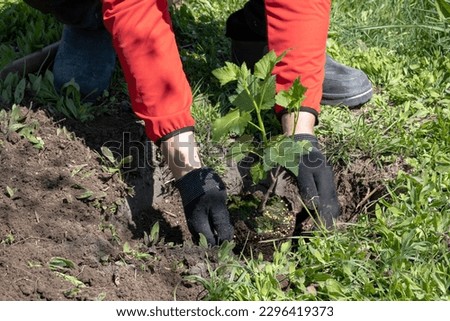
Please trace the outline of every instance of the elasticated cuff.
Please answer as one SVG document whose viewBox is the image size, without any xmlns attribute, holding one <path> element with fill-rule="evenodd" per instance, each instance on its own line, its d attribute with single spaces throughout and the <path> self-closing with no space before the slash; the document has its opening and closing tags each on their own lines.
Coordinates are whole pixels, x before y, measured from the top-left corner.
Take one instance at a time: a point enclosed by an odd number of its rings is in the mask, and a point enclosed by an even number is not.
<svg viewBox="0 0 450 321">
<path fill-rule="evenodd" d="M 319 115 L 318 111 L 310 107 L 303 106 L 298 110 L 301 112 L 307 112 L 313 114 L 315 117 L 315 125 L 316 127 L 319 123 Z M 288 110 L 280 106 L 276 106 L 275 108 L 275 112 L 277 117 L 280 122 L 282 117 L 282 116 L 289 112 Z"/>
<path fill-rule="evenodd" d="M 199 197 L 203 195 L 208 191 L 214 189 L 225 190 L 225 186 L 219 175 L 214 172 L 211 168 L 206 167 L 197 169 L 191 171 L 175 182 L 175 186 L 179 191 L 182 199 L 182 203 L 184 207 Z"/>
<path fill-rule="evenodd" d="M 194 131 L 194 126 L 188 126 L 174 131 L 166 135 L 155 141 L 155 143 L 159 148 L 161 144 L 161 143 L 175 136 L 185 132 L 189 132 Z"/>
<path fill-rule="evenodd" d="M 176 115 L 170 115 L 162 117 L 150 117 L 136 113 L 139 117 L 144 119 L 145 127 L 146 134 L 149 139 L 157 144 L 171 137 L 183 132 L 190 131 L 194 130 L 195 121 L 192 116 L 189 110 L 185 111 Z"/>
</svg>

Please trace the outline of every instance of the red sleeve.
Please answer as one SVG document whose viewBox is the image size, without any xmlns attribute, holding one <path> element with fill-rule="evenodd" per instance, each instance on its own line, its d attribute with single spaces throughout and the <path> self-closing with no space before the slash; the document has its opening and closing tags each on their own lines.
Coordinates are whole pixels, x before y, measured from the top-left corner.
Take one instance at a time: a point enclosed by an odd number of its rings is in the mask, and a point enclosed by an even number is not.
<svg viewBox="0 0 450 321">
<path fill-rule="evenodd" d="M 269 50 L 274 50 L 278 55 L 289 49 L 286 56 L 275 68 L 274 72 L 277 76 L 277 90 L 288 89 L 293 81 L 300 76 L 301 82 L 307 89 L 303 107 L 311 108 L 318 113 L 320 109 L 320 103 L 322 95 L 322 87 L 324 76 L 324 69 L 326 58 L 325 54 L 331 4 L 331 0 L 265 0 L 265 4 L 267 19 L 268 38 Z M 281 106 L 276 106 L 276 112 L 282 112 Z"/>
<path fill-rule="evenodd" d="M 103 0 L 103 15 L 105 26 L 112 35 L 113 43 L 125 76 L 133 109 L 137 116 L 145 121 L 147 136 L 154 141 L 177 130 L 192 129 L 194 122 L 190 112 L 192 97 L 191 90 L 184 72 L 176 43 L 168 10 L 167 0 Z"/>
</svg>

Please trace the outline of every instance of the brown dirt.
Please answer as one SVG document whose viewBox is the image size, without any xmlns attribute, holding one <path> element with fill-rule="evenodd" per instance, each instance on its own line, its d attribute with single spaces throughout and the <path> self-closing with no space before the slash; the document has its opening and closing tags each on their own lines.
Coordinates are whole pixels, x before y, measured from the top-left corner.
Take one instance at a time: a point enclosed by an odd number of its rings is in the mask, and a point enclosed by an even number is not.
<svg viewBox="0 0 450 321">
<path fill-rule="evenodd" d="M 190 244 L 177 196 L 162 190 L 165 186 L 159 180 L 166 178 L 162 167 L 151 168 L 148 164 L 139 168 L 137 162 L 132 165 L 124 180 L 129 184 L 140 183 L 135 185 L 133 197 L 128 195 L 127 185 L 116 175 L 105 173 L 97 153 L 102 145 L 108 145 L 112 151 L 129 153 L 142 156 L 144 145 L 139 143 L 142 137 L 142 125 L 128 112 L 96 120 L 95 125 L 65 121 L 67 132 L 56 134 L 63 122 L 57 124 L 41 110 L 34 111 L 22 107 L 22 113 L 28 115 L 27 122 L 38 121 L 40 125 L 38 135 L 45 141 L 45 149 L 37 150 L 25 139 L 14 133 L 0 132 L 0 272 L 0 300 L 94 300 L 98 299 L 115 300 L 197 300 L 203 288 L 183 280 L 183 276 L 202 265 L 206 251 Z M 148 233 L 156 220 L 161 224 L 160 233 L 163 240 L 159 244 L 148 247 L 143 244 L 144 230 Z M 53 271 L 48 263 L 58 257 L 73 261 L 74 267 L 65 267 Z M 126 242 L 137 253 L 149 253 L 149 259 L 140 260 L 129 251 L 124 251 L 123 247 Z M 75 277 L 82 283 L 78 288 L 65 278 L 64 274 Z M 88 200 L 81 197 L 86 188 L 94 194 Z M 114 147 L 123 142 L 123 131 L 128 133 L 123 149 Z M 6 191 L 7 186 L 15 191 L 11 198 Z M 162 191 L 167 197 L 159 197 Z M 154 198 L 164 202 L 155 203 Z"/>
<path fill-rule="evenodd" d="M 192 245 L 177 192 L 171 184 L 172 179 L 155 146 L 146 142 L 142 124 L 130 112 L 120 110 L 85 124 L 68 120 L 55 121 L 44 110 L 23 108 L 22 113 L 27 115 L 27 122 L 37 121 L 40 126 L 37 133 L 46 144 L 43 150 L 36 149 L 25 139 L 0 127 L 0 300 L 201 300 L 203 288 L 184 279 L 184 275 L 205 273 L 205 257 L 214 258 L 214 252 Z M 403 164 L 402 160 L 381 171 L 369 159 L 355 161 L 350 167 L 335 167 L 336 179 L 342 211 L 340 222 L 352 221 L 359 213 L 370 213 L 372 202 L 385 193 L 384 180 L 392 177 Z M 236 232 L 236 249 L 245 253 L 264 253 L 269 260 L 274 245 L 260 241 L 274 238 L 281 239 L 292 235 L 297 213 L 301 211 L 297 189 L 291 177 L 284 173 L 285 178 L 277 184 L 275 192 L 286 204 L 285 208 L 275 207 L 273 211 L 281 211 L 286 217 L 272 233 L 258 233 L 255 228 L 258 217 L 253 215 L 242 217 L 242 209 L 231 211 Z M 237 169 L 230 169 L 224 177 L 230 195 L 259 196 L 267 189 L 267 182 L 255 187 Z M 99 154 L 103 145 L 109 147 L 116 157 L 133 156 L 133 163 L 126 167 L 122 179 L 104 171 Z M 160 223 L 160 241 L 156 244 L 145 244 L 145 236 L 156 221 Z M 53 258 L 63 258 L 74 262 L 74 267 L 50 268 Z M 311 221 L 302 218 L 299 224 L 302 231 L 311 230 Z M 80 282 L 76 287 L 67 276 L 75 277 Z M 92 192 L 90 197 L 84 199 L 82 194 L 87 190 Z M 8 195 L 7 187 L 14 189 L 14 196 Z"/>
</svg>

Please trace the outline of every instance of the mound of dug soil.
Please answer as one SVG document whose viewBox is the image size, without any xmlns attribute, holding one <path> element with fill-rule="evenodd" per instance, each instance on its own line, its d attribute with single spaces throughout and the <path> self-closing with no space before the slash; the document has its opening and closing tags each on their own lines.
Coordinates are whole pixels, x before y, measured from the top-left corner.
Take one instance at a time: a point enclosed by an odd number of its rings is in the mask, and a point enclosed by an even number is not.
<svg viewBox="0 0 450 321">
<path fill-rule="evenodd" d="M 132 192 L 118 174 L 109 174 L 99 154 L 101 145 L 109 146 L 115 157 L 121 157 L 119 150 L 134 153 L 136 158 L 146 151 L 143 144 L 139 143 L 142 133 L 142 125 L 129 113 L 104 117 L 91 124 L 65 122 L 63 127 L 48 117 L 44 111 L 21 108 L 21 114 L 27 117 L 22 124 L 39 123 L 36 135 L 44 141 L 44 147 L 38 150 L 24 137 L 9 129 L 4 118 L 0 136 L 0 300 L 173 300 L 197 300 L 202 288 L 183 281 L 183 275 L 203 262 L 205 250 L 187 244 L 180 246 L 190 237 L 183 222 L 181 208 L 176 196 L 166 192 L 166 197 L 158 197 L 163 191 L 163 184 L 154 180 L 165 179 L 163 169 L 129 164 L 129 172 L 124 179 L 130 183 L 137 181 L 142 182 Z M 160 235 L 166 242 L 143 245 L 144 230 L 149 234 L 151 226 L 157 221 L 161 222 Z M 154 171 L 160 173 L 154 175 L 148 171 Z M 163 203 L 156 204 L 153 198 Z"/>
</svg>

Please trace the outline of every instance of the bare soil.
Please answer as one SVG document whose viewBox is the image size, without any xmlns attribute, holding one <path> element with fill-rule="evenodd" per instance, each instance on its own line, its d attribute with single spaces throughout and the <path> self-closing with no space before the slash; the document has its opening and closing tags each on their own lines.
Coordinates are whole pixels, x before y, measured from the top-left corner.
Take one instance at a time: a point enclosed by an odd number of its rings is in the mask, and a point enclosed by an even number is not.
<svg viewBox="0 0 450 321">
<path fill-rule="evenodd" d="M 22 113 L 27 115 L 27 122 L 36 121 L 40 124 L 38 135 L 45 141 L 44 149 L 38 150 L 18 134 L 0 129 L 0 300 L 200 300 L 205 292 L 200 285 L 186 281 L 184 277 L 190 274 L 206 274 L 205 257 L 214 260 L 214 250 L 206 250 L 191 243 L 177 191 L 173 188 L 171 175 L 154 146 L 146 141 L 142 124 L 127 110 L 118 110 L 87 124 L 68 120 L 55 120 L 44 110 L 23 108 Z M 353 221 L 358 213 L 370 213 L 372 203 L 386 191 L 383 182 L 393 176 L 402 165 L 402 161 L 380 171 L 369 159 L 362 159 L 346 167 L 335 166 L 336 180 L 342 209 L 341 222 Z M 301 209 L 292 177 L 287 177 L 278 184 L 275 191 L 285 202 L 287 219 L 271 233 L 260 234 L 255 229 L 254 218 L 243 217 L 240 210 L 231 211 L 236 230 L 236 251 L 262 252 L 269 260 L 273 244 L 260 242 L 265 239 L 290 237 L 294 231 L 308 231 L 313 224 L 305 217 L 299 219 L 297 214 Z M 264 192 L 264 184 L 253 188 L 237 169 L 232 169 L 224 176 L 230 195 L 259 195 Z M 100 156 L 102 146 L 107 146 L 118 158 L 133 155 L 133 162 L 123 170 L 123 176 L 108 173 Z M 159 242 L 149 244 L 146 236 L 157 221 L 161 225 Z M 70 260 L 75 265 L 57 267 L 53 265 L 55 258 Z M 7 191 L 7 187 L 15 192 L 11 197 Z"/>
</svg>

